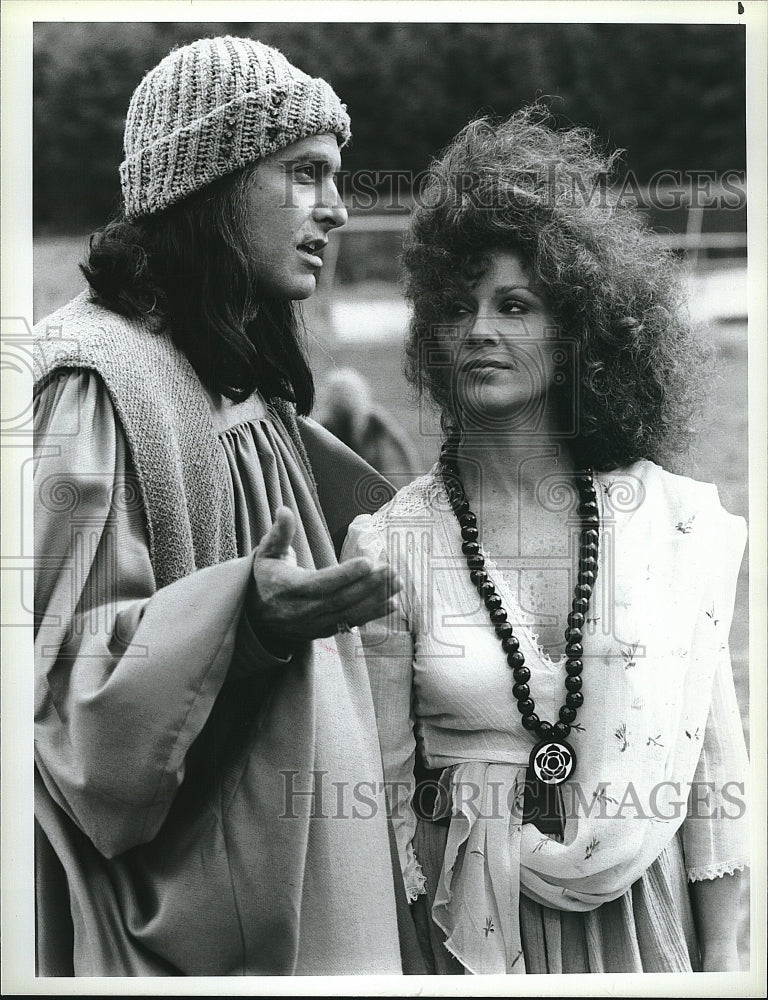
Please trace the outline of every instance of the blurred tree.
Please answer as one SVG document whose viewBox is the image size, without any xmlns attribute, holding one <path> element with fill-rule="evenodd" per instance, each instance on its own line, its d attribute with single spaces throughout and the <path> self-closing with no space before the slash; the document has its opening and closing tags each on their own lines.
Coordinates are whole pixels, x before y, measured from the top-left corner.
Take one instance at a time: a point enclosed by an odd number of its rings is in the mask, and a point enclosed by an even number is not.
<svg viewBox="0 0 768 1000">
<path fill-rule="evenodd" d="M 745 37 L 741 29 L 723 25 L 638 25 L 578 25 L 578 34 L 559 25 L 558 49 L 568 87 L 567 102 L 569 117 L 598 129 L 612 145 L 627 148 L 626 159 L 639 176 L 646 178 L 657 170 L 745 170 Z"/>
<path fill-rule="evenodd" d="M 100 224 L 120 204 L 117 166 L 122 158 L 122 127 L 130 95 L 141 78 L 172 46 L 206 35 L 228 32 L 258 38 L 277 47 L 307 72 L 327 78 L 347 102 L 353 122 L 353 139 L 344 156 L 344 170 L 420 171 L 470 118 L 482 113 L 503 115 L 542 94 L 554 97 L 553 109 L 561 120 L 594 126 L 611 145 L 627 148 L 626 161 L 643 181 L 656 170 L 745 169 L 744 31 L 738 26 L 712 25 L 423 23 L 237 23 L 207 22 L 71 23 L 37 22 L 34 33 L 34 115 L 33 152 L 34 215 L 36 231 L 81 232 Z"/>
</svg>

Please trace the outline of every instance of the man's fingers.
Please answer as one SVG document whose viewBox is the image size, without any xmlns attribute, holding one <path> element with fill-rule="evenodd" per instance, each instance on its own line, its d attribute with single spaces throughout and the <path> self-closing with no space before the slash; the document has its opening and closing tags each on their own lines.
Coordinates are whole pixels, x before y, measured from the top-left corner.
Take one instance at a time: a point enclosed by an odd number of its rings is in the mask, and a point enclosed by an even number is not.
<svg viewBox="0 0 768 1000">
<path fill-rule="evenodd" d="M 351 626 L 360 626 L 377 619 L 385 618 L 399 606 L 397 598 L 376 597 L 372 596 L 353 604 L 348 605 L 330 618 L 328 626 L 324 631 L 328 634 L 335 632 L 338 624 L 343 622 Z"/>
<path fill-rule="evenodd" d="M 289 508 L 284 506 L 277 509 L 274 521 L 268 532 L 263 536 L 256 550 L 257 555 L 264 558 L 280 559 L 287 555 L 296 530 L 295 516 Z"/>
<path fill-rule="evenodd" d="M 340 622 L 357 625 L 386 616 L 393 608 L 392 598 L 402 587 L 401 581 L 388 566 L 374 567 L 369 559 L 361 557 L 321 570 L 306 570 L 288 563 L 278 555 L 292 537 L 295 522 L 287 509 L 286 516 L 279 512 L 272 529 L 264 538 L 256 550 L 253 571 L 256 585 L 254 589 L 254 610 L 256 617 L 266 629 L 277 635 L 294 639 L 315 638 L 332 634 Z"/>
<path fill-rule="evenodd" d="M 393 573 L 387 572 L 376 579 L 366 578 L 340 591 L 330 600 L 323 602 L 321 613 L 336 622 L 344 621 L 352 625 L 360 625 L 374 619 L 384 617 L 399 606 L 398 591 L 402 589 L 401 582 Z"/>
<path fill-rule="evenodd" d="M 318 607 L 327 609 L 328 614 L 338 616 L 343 619 L 347 610 L 351 607 L 358 605 L 363 601 L 384 602 L 388 597 L 393 596 L 401 589 L 400 582 L 387 568 L 382 568 L 338 590 L 332 594 L 326 594 L 318 603 Z"/>
<path fill-rule="evenodd" d="M 302 590 L 302 596 L 309 598 L 328 599 L 350 585 L 367 578 L 377 579 L 381 574 L 381 570 L 373 568 L 373 564 L 368 558 L 358 557 L 335 566 L 329 567 L 308 573 L 303 583 Z"/>
<path fill-rule="evenodd" d="M 350 610 L 348 620 L 350 624 L 362 625 L 374 620 L 386 617 L 399 607 L 399 601 L 394 596 L 380 600 L 369 599 L 361 602 L 357 606 Z"/>
</svg>

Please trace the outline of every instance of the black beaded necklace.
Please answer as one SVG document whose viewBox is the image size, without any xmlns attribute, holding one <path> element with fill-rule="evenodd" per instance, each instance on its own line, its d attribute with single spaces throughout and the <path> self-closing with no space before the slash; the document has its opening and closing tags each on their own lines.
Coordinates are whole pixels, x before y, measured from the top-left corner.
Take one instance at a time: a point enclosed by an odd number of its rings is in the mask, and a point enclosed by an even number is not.
<svg viewBox="0 0 768 1000">
<path fill-rule="evenodd" d="M 514 683 L 513 691 L 524 728 L 539 738 L 531 753 L 526 780 L 523 822 L 533 822 L 543 833 L 563 833 L 562 806 L 558 787 L 574 774 L 577 756 L 567 740 L 584 699 L 581 692 L 583 663 L 582 630 L 596 578 L 599 537 L 599 515 L 592 471 L 577 473 L 575 479 L 580 498 L 579 511 L 582 521 L 578 577 L 566 630 L 565 701 L 554 724 L 538 718 L 529 685 L 531 674 L 495 585 L 488 573 L 480 544 L 477 517 L 470 507 L 459 474 L 457 462 L 458 438 L 449 438 L 441 448 L 440 469 L 448 498 L 461 530 L 462 551 L 466 558 L 471 580 L 483 601 L 513 673 Z"/>
</svg>

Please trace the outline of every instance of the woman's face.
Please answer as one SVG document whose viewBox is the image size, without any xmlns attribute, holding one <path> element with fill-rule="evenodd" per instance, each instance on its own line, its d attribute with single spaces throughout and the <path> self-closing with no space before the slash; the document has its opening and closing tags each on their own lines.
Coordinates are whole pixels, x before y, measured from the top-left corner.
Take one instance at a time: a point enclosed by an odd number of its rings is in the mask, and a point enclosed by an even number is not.
<svg viewBox="0 0 768 1000">
<path fill-rule="evenodd" d="M 456 337 L 453 373 L 454 397 L 464 425 L 495 426 L 501 429 L 543 430 L 552 417 L 549 389 L 564 382 L 562 368 L 566 353 L 562 338 L 545 302 L 536 291 L 518 253 L 499 250 L 489 258 L 489 265 L 475 282 L 466 286 L 453 303 L 446 318 L 447 327 Z"/>
</svg>

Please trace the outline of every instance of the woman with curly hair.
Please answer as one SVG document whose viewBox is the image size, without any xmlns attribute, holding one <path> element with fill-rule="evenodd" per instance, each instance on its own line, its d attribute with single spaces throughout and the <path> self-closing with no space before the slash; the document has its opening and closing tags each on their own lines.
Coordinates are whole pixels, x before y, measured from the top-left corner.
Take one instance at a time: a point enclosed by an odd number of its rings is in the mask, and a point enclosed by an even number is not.
<svg viewBox="0 0 768 1000">
<path fill-rule="evenodd" d="M 396 612 L 361 627 L 372 684 L 388 791 L 406 889 L 427 961 L 435 973 L 655 972 L 739 969 L 737 942 L 740 874 L 749 862 L 744 787 L 748 763 L 727 645 L 736 581 L 745 543 L 745 523 L 722 508 L 715 487 L 668 470 L 687 445 L 709 358 L 691 332 L 675 262 L 635 213 L 619 205 L 605 182 L 615 164 L 586 129 L 557 130 L 537 105 L 501 121 L 472 121 L 433 165 L 412 218 L 404 259 L 412 316 L 407 351 L 409 377 L 439 408 L 445 440 L 434 468 L 378 511 L 353 521 L 344 552 L 388 565 L 405 581 Z"/>
</svg>

